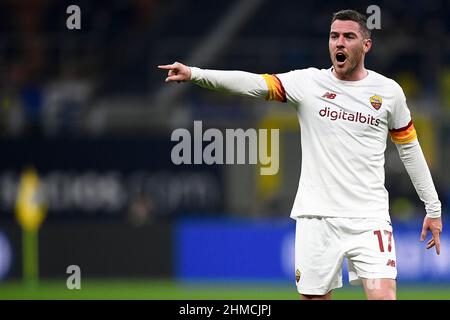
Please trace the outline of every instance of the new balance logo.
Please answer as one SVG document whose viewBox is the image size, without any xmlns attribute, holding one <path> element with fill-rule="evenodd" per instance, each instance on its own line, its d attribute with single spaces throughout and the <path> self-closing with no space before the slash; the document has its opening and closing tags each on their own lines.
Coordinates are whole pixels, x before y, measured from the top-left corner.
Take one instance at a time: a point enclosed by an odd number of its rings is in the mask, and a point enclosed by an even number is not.
<svg viewBox="0 0 450 320">
<path fill-rule="evenodd" d="M 396 263 L 395 260 L 389 259 L 387 263 L 387 266 L 396 267 Z"/>
<path fill-rule="evenodd" d="M 335 93 L 326 92 L 322 97 L 322 98 L 333 99 L 337 96 L 336 95 Z"/>
</svg>

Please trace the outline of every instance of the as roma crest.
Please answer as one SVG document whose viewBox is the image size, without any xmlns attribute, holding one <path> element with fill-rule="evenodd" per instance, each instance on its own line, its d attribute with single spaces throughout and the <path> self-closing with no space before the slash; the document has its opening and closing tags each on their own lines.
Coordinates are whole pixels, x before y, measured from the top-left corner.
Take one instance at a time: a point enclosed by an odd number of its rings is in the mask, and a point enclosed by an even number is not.
<svg viewBox="0 0 450 320">
<path fill-rule="evenodd" d="M 300 271 L 297 269 L 295 274 L 296 282 L 298 283 L 300 279 L 301 275 Z"/>
<path fill-rule="evenodd" d="M 371 97 L 370 98 L 370 102 L 373 107 L 377 110 L 379 110 L 382 104 L 382 98 L 379 96 L 375 95 Z"/>
</svg>

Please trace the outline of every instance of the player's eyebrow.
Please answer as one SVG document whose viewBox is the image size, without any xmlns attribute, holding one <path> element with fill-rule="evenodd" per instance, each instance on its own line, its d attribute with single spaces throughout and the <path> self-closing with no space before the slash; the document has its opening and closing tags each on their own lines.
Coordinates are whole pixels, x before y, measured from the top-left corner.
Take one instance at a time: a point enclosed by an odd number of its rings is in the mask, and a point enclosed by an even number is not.
<svg viewBox="0 0 450 320">
<path fill-rule="evenodd" d="M 353 35 L 353 36 L 357 37 L 357 34 L 354 32 L 343 32 L 342 34 L 345 36 Z M 335 36 L 338 36 L 340 33 L 336 31 L 331 31 L 330 33 L 330 37 L 331 35 Z"/>
</svg>

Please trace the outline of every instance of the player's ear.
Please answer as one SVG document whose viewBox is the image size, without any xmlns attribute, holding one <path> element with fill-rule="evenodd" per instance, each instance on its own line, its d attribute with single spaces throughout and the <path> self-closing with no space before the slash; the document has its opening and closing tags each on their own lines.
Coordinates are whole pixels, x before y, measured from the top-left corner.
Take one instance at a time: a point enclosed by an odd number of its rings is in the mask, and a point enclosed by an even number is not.
<svg viewBox="0 0 450 320">
<path fill-rule="evenodd" d="M 364 51 L 365 53 L 369 52 L 369 51 L 371 48 L 372 44 L 372 40 L 370 39 L 366 39 L 362 40 L 364 41 L 364 47 L 363 45 Z"/>
</svg>

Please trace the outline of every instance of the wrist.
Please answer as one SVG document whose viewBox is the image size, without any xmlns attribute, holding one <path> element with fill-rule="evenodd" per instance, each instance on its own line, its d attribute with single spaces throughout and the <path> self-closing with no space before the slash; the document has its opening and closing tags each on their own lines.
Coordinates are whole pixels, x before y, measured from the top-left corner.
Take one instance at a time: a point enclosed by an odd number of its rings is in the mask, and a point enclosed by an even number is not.
<svg viewBox="0 0 450 320">
<path fill-rule="evenodd" d="M 190 71 L 190 76 L 189 81 L 196 82 L 194 81 L 198 81 L 201 77 L 200 73 L 201 69 L 196 67 L 189 67 L 188 65 L 188 67 Z"/>
</svg>

